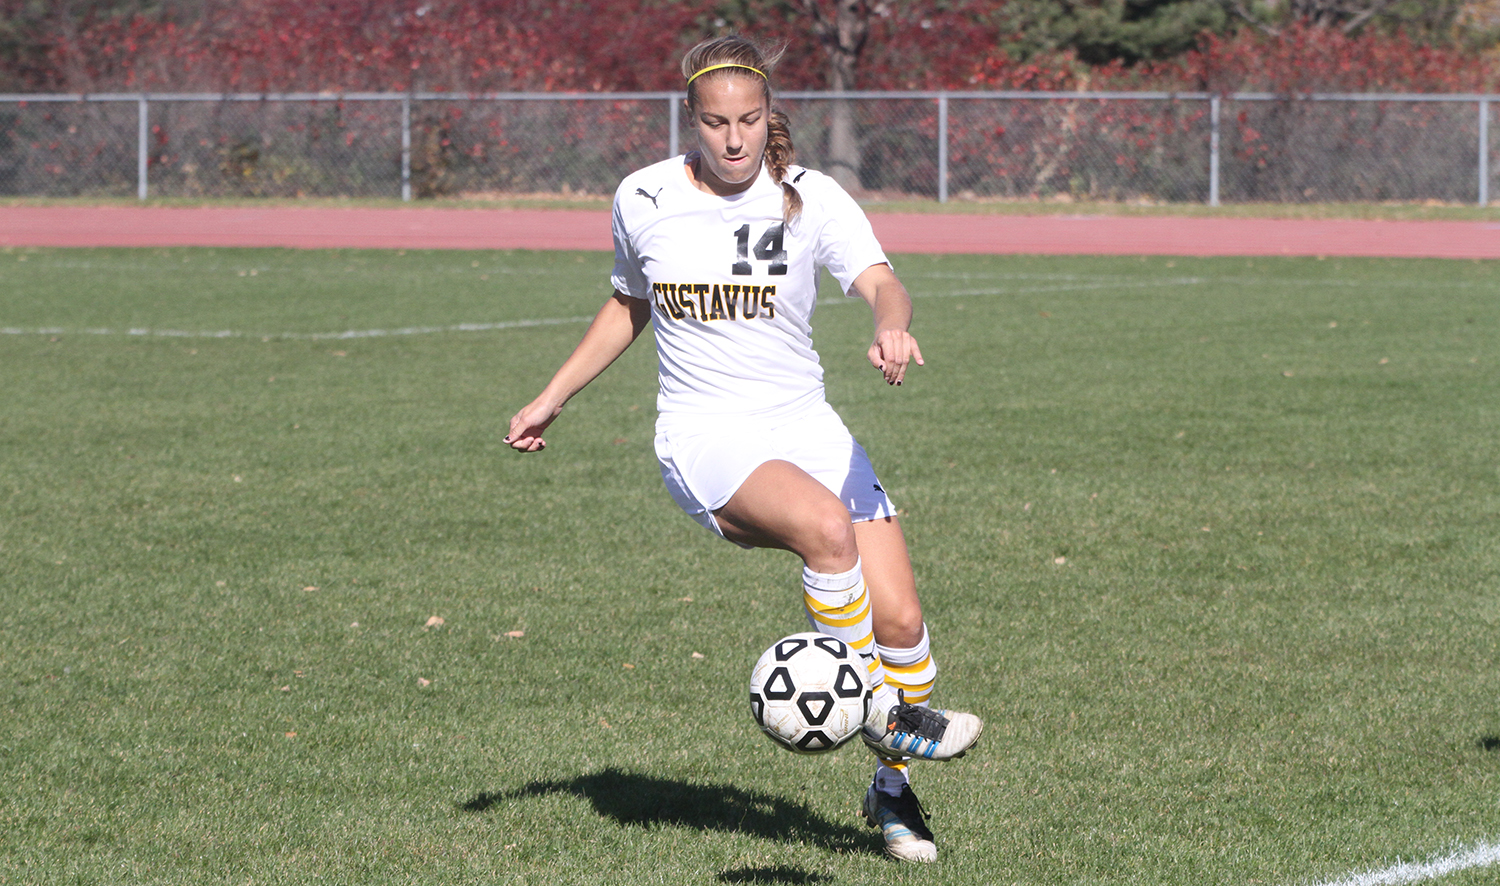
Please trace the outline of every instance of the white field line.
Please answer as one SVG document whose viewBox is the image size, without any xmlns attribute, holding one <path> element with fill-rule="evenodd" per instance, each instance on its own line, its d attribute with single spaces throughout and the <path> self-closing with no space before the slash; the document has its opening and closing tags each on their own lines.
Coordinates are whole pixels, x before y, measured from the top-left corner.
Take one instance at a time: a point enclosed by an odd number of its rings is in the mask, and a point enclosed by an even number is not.
<svg viewBox="0 0 1500 886">
<path fill-rule="evenodd" d="M 593 317 L 577 316 L 487 323 L 470 323 L 442 326 L 417 326 L 392 329 L 373 329 L 307 333 L 297 332 L 254 333 L 234 330 L 191 330 L 140 328 L 117 329 L 105 328 L 72 329 L 64 327 L 0 327 L 0 335 L 71 335 L 179 338 L 259 338 L 265 340 L 344 340 L 464 332 L 490 331 L 589 322 Z M 918 298 L 994 295 L 1020 295 L 1115 288 L 1136 288 L 1199 284 L 1208 281 L 1198 278 L 1171 280 L 1130 281 L 1111 278 L 1095 279 L 1055 285 L 967 290 L 948 293 L 917 293 Z M 859 298 L 821 298 L 817 304 L 826 306 L 861 303 Z"/>
<path fill-rule="evenodd" d="M 1049 286 L 1039 286 L 1022 289 L 1009 289 L 987 288 L 935 293 L 927 293 L 915 297 L 957 297 L 981 295 L 1022 294 L 1040 294 L 1060 292 L 1075 292 L 1105 289 L 1126 289 L 1159 288 L 1200 285 L 1211 281 L 1201 278 L 1180 278 L 1165 280 L 1113 281 L 1108 282 L 1061 284 Z"/>
<path fill-rule="evenodd" d="M 126 271 L 166 274 L 179 272 L 201 276 L 207 273 L 221 273 L 238 277 L 256 276 L 286 272 L 287 267 L 265 264 L 151 263 L 117 263 L 80 260 L 47 260 L 43 266 L 47 269 L 117 272 Z M 555 268 L 524 266 L 515 267 L 490 265 L 461 267 L 454 265 L 424 268 L 419 271 L 384 265 L 373 267 L 367 265 L 356 268 L 351 266 L 341 271 L 332 271 L 328 273 L 378 273 L 383 279 L 405 276 L 428 280 L 435 275 L 463 276 L 488 275 L 543 276 L 555 273 Z M 289 273 L 309 275 L 304 269 L 296 266 Z"/>
<path fill-rule="evenodd" d="M 960 290 L 948 292 L 911 292 L 912 299 L 1010 295 L 1026 295 L 1111 289 L 1157 288 L 1198 285 L 1212 281 L 1202 278 L 1182 278 L 1167 280 L 1123 280 L 1108 278 L 1095 282 L 1082 279 L 1078 282 L 1044 286 L 991 288 Z M 827 306 L 862 303 L 860 299 L 848 297 L 819 298 L 818 305 Z"/>
<path fill-rule="evenodd" d="M 1163 279 L 1038 274 L 982 275 L 938 273 L 930 275 L 916 275 L 909 279 L 916 281 L 930 278 L 981 279 L 998 282 L 1009 280 L 1032 280 L 1050 285 L 988 287 L 947 292 L 913 292 L 913 298 L 941 298 L 987 296 L 1016 296 L 1115 289 L 1142 289 L 1198 286 L 1208 284 L 1231 285 L 1330 286 L 1376 286 L 1378 281 L 1307 280 L 1279 280 L 1260 278 L 1226 278 L 1186 277 Z M 100 328 L 71 329 L 66 327 L 0 327 L 0 335 L 75 335 L 183 338 L 259 338 L 263 340 L 343 340 L 466 332 L 480 332 L 589 322 L 593 317 L 561 317 L 499 322 L 322 332 L 281 332 L 259 333 L 230 330 L 190 330 L 139 328 L 120 329 Z M 834 306 L 861 303 L 860 299 L 844 297 L 819 298 L 818 306 Z M 1477 284 L 1455 281 L 1444 286 L 1463 288 Z"/>
<path fill-rule="evenodd" d="M 263 340 L 341 340 L 463 332 L 474 332 L 582 323 L 589 322 L 593 317 L 580 317 L 552 318 L 484 323 L 469 323 L 441 326 L 406 327 L 391 329 L 348 330 L 339 332 L 300 333 L 296 332 L 253 333 L 231 330 L 209 331 L 140 328 L 120 329 L 99 328 L 71 329 L 60 327 L 21 328 L 13 327 L 0 327 L 0 335 L 76 335 L 158 337 L 173 338 L 259 338 Z"/>
<path fill-rule="evenodd" d="M 1317 885 L 1322 886 L 1401 886 L 1439 878 L 1460 871 L 1494 866 L 1500 863 L 1500 843 L 1492 842 L 1456 851 L 1446 856 L 1419 863 L 1399 863 L 1386 869 L 1361 873 Z"/>
</svg>

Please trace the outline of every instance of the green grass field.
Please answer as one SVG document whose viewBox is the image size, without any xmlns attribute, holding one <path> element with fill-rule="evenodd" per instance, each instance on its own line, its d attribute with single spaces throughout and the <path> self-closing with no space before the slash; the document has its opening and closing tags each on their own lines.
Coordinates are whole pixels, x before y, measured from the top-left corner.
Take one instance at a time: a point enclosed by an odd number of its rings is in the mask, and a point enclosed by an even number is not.
<svg viewBox="0 0 1500 886">
<path fill-rule="evenodd" d="M 199 250 L 36 250 L 0 253 L 0 706 L 0 883 L 823 884 L 1314 884 L 1500 840 L 1500 314 L 1494 262 L 901 257 L 928 365 L 891 390 L 863 362 L 869 311 L 830 297 L 815 323 L 831 395 L 901 506 L 943 675 L 936 700 L 985 715 L 987 738 L 969 758 L 915 773 L 944 857 L 934 868 L 896 867 L 857 814 L 870 763 L 858 748 L 808 759 L 778 751 L 752 727 L 744 695 L 751 662 L 775 637 L 804 628 L 791 555 L 737 550 L 697 528 L 669 502 L 651 454 L 655 360 L 645 340 L 570 405 L 541 456 L 517 456 L 500 443 L 508 416 L 546 381 L 603 297 L 610 258 L 602 254 Z M 1492 883 L 1498 868 L 1476 866 L 1441 877 L 1444 886 Z"/>
</svg>

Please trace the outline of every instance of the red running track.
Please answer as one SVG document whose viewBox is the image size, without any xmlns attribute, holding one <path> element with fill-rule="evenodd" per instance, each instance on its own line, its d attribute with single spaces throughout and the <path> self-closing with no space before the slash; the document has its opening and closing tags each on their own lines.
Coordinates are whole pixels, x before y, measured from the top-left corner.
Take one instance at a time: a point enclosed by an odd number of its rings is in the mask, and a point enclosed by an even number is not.
<svg viewBox="0 0 1500 886">
<path fill-rule="evenodd" d="M 75 247 L 223 246 L 227 247 L 611 250 L 608 212 L 572 210 L 300 208 L 0 207 L 0 246 Z M 1193 218 L 1158 217 L 953 215 L 874 212 L 869 216 L 884 247 L 892 253 L 1066 254 L 1208 256 L 1348 256 L 1500 259 L 1500 222 Z"/>
</svg>

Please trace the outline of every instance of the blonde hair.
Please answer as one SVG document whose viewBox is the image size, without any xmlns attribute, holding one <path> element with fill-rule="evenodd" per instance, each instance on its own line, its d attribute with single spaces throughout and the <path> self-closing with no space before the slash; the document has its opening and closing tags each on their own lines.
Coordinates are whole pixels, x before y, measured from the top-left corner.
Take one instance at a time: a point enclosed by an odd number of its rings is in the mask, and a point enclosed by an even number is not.
<svg viewBox="0 0 1500 886">
<path fill-rule="evenodd" d="M 770 82 L 770 75 L 785 49 L 765 52 L 752 42 L 736 35 L 729 35 L 702 42 L 687 52 L 681 63 L 682 76 L 687 80 L 687 103 L 690 109 L 696 109 L 698 89 L 702 82 L 729 76 L 749 76 L 760 75 L 767 104 L 771 109 L 768 120 L 768 136 L 765 152 L 765 163 L 772 180 L 783 188 L 783 218 L 788 224 L 800 215 L 803 204 L 800 194 L 786 178 L 790 164 L 796 159 L 787 116 L 775 107 Z"/>
</svg>

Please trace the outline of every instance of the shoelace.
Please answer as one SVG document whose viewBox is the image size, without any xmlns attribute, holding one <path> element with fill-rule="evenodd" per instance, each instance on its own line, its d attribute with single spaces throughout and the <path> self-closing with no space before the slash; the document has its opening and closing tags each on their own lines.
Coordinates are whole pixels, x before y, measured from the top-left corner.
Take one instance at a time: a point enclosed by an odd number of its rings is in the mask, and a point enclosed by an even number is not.
<svg viewBox="0 0 1500 886">
<path fill-rule="evenodd" d="M 930 820 L 931 816 L 925 809 L 909 785 L 904 785 L 901 794 L 895 799 L 904 804 L 909 804 L 915 811 L 921 820 Z"/>
<path fill-rule="evenodd" d="M 945 732 L 949 721 L 940 714 L 928 708 L 907 704 L 903 701 L 891 710 L 888 722 L 888 730 L 911 734 L 923 739 L 935 742 L 940 741 Z"/>
</svg>

